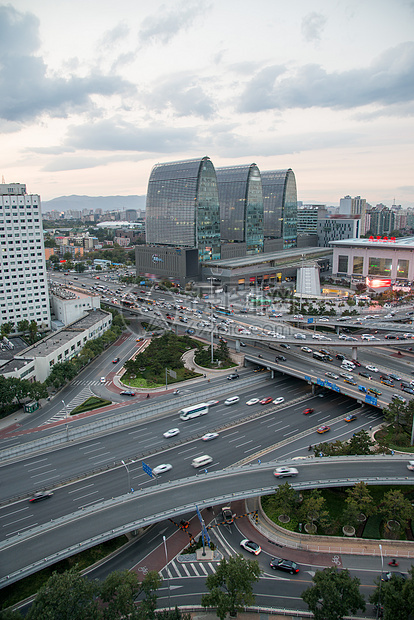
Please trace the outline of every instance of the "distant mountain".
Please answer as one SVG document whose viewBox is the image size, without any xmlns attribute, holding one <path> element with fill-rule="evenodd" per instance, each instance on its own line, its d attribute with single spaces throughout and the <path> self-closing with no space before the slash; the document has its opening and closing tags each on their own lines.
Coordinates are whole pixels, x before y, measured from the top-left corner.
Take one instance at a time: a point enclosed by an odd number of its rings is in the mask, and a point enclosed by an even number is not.
<svg viewBox="0 0 414 620">
<path fill-rule="evenodd" d="M 51 200 L 42 202 L 42 212 L 46 212 L 54 210 L 59 211 L 76 210 L 80 211 L 84 209 L 94 210 L 100 208 L 106 211 L 130 209 L 145 210 L 146 199 L 146 195 L 112 196 L 100 196 L 96 197 L 86 196 L 72 195 L 58 197 Z"/>
</svg>

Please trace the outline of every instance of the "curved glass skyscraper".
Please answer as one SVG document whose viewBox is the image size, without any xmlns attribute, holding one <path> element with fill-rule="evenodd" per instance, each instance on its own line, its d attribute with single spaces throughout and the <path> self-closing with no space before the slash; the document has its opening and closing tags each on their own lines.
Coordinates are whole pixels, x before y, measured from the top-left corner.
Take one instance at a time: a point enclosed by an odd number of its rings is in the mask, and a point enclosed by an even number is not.
<svg viewBox="0 0 414 620">
<path fill-rule="evenodd" d="M 297 193 L 296 182 L 294 172 L 290 169 L 261 172 L 263 192 L 264 212 L 264 236 L 268 238 L 283 238 L 283 249 L 297 246 Z"/>
<path fill-rule="evenodd" d="M 208 156 L 200 159 L 179 161 L 155 165 L 149 178 L 146 206 L 146 244 L 156 244 L 198 248 L 199 260 L 220 259 L 220 214 L 217 181 L 214 167 Z"/>
<path fill-rule="evenodd" d="M 245 242 L 247 254 L 263 252 L 263 204 L 262 185 L 260 172 L 256 164 L 216 168 L 219 195 L 221 239 L 228 242 Z"/>
</svg>

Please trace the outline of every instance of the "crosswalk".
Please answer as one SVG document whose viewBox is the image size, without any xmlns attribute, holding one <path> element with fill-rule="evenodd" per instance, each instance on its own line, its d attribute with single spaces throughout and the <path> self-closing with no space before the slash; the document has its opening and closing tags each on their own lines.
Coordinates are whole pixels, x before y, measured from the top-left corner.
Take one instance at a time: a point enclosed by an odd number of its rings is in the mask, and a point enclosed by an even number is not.
<svg viewBox="0 0 414 620">
<path fill-rule="evenodd" d="M 99 380 L 88 380 L 76 379 L 71 382 L 71 385 L 78 386 L 84 385 L 87 386 L 94 386 L 103 385 L 107 386 L 111 384 L 111 380 L 107 379 L 104 383 Z"/>
<path fill-rule="evenodd" d="M 71 400 L 71 401 L 66 403 L 66 407 L 62 404 L 62 408 L 56 413 L 48 420 L 47 419 L 46 424 L 50 424 L 65 419 L 68 414 L 79 405 L 83 403 L 86 399 L 93 395 L 89 385 L 88 385 L 78 393 L 76 397 Z"/>
<path fill-rule="evenodd" d="M 217 562 L 179 562 L 176 560 L 172 560 L 169 564 L 160 571 L 161 575 L 164 579 L 173 579 L 199 577 L 205 577 L 216 572 L 216 568 Z"/>
</svg>

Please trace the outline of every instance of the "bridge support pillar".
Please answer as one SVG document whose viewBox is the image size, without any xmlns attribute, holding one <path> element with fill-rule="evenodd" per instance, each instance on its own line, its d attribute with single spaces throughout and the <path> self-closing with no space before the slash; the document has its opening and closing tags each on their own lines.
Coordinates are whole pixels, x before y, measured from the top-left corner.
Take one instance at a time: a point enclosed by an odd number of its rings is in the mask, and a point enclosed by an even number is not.
<svg viewBox="0 0 414 620">
<path fill-rule="evenodd" d="M 335 329 L 336 330 L 336 334 L 339 335 L 340 327 L 338 324 Z"/>
<path fill-rule="evenodd" d="M 352 348 L 352 358 L 354 359 L 358 359 L 357 355 L 358 353 L 358 347 L 354 346 Z"/>
<path fill-rule="evenodd" d="M 235 341 L 235 350 L 238 354 L 240 351 L 240 341 L 241 340 L 237 339 Z"/>
<path fill-rule="evenodd" d="M 315 393 L 315 384 L 312 383 L 311 388 L 311 392 L 313 396 Z"/>
</svg>

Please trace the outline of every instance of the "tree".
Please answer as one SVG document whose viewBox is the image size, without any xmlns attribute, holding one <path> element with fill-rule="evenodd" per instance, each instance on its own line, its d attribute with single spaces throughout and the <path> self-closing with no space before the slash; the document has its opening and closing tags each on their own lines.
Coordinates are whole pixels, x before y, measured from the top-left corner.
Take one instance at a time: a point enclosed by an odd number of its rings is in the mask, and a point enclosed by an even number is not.
<svg viewBox="0 0 414 620">
<path fill-rule="evenodd" d="M 347 503 L 343 512 L 343 520 L 346 525 L 350 525 L 356 527 L 359 521 L 358 519 L 361 512 L 359 505 L 353 500 L 349 501 L 347 499 Z"/>
<path fill-rule="evenodd" d="M 13 330 L 14 328 L 14 323 L 10 321 L 7 322 L 3 323 L 2 323 L 0 327 L 0 336 L 2 337 L 6 336 L 7 338 Z"/>
<path fill-rule="evenodd" d="M 353 435 L 350 440 L 348 454 L 353 455 L 365 455 L 371 454 L 371 449 L 374 445 L 374 441 L 370 437 L 366 430 L 361 430 Z"/>
<path fill-rule="evenodd" d="M 354 503 L 358 506 L 360 514 L 362 511 L 367 517 L 375 513 L 376 509 L 374 502 L 369 490 L 368 486 L 363 482 L 358 482 L 353 487 L 346 489 L 347 498 L 346 500 L 347 504 Z"/>
<path fill-rule="evenodd" d="M 75 271 L 78 273 L 83 273 L 86 269 L 86 267 L 84 263 L 77 262 L 75 266 Z"/>
<path fill-rule="evenodd" d="M 136 573 L 126 570 L 124 571 L 115 571 L 110 574 L 100 586 L 100 598 L 105 604 L 102 611 L 102 618 L 105 620 L 115 620 L 119 618 L 142 619 L 147 619 L 155 618 L 154 612 L 157 600 L 155 593 L 161 584 L 162 580 L 157 571 L 151 571 L 146 574 L 142 582 L 140 582 Z M 143 594 L 146 596 L 137 609 L 135 602 L 135 598 Z"/>
<path fill-rule="evenodd" d="M 259 580 L 261 572 L 257 560 L 245 559 L 239 554 L 228 559 L 223 558 L 219 564 L 215 573 L 208 576 L 206 580 L 206 586 L 210 593 L 202 595 L 201 604 L 205 607 L 217 607 L 217 616 L 220 620 L 224 620 L 228 613 L 234 613 L 240 610 L 244 606 L 253 604 L 255 599 L 253 592 L 253 584 Z"/>
<path fill-rule="evenodd" d="M 95 598 L 97 591 L 97 585 L 83 577 L 81 575 L 77 568 L 73 568 L 61 574 L 54 572 L 47 582 L 39 591 L 34 602 L 27 615 L 27 620 L 95 620 L 99 618 L 98 607 L 98 602 Z"/>
<path fill-rule="evenodd" d="M 323 497 L 318 489 L 314 489 L 304 501 L 301 508 L 300 513 L 302 520 L 306 521 L 310 520 L 311 522 L 318 521 L 323 527 L 329 524 L 329 512 L 325 508 L 326 501 Z"/>
<path fill-rule="evenodd" d="M 388 582 L 380 582 L 380 577 L 375 578 L 376 590 L 370 596 L 369 602 L 377 606 L 380 605 L 383 607 L 383 620 L 408 620 L 410 612 L 413 608 L 410 604 L 410 588 L 413 584 L 412 577 L 406 582 L 395 573 Z"/>
<path fill-rule="evenodd" d="M 341 620 L 346 616 L 354 614 L 360 609 L 365 611 L 365 602 L 363 597 L 359 591 L 360 580 L 355 577 L 352 579 L 347 569 L 341 570 L 331 567 L 321 571 L 317 571 L 312 579 L 314 585 L 305 590 L 302 594 L 302 598 L 314 615 L 315 620 Z"/>
<path fill-rule="evenodd" d="M 290 516 L 291 514 L 298 505 L 298 495 L 295 489 L 287 482 L 278 486 L 275 493 L 272 497 L 275 507 L 284 512 L 282 513 Z"/>
<path fill-rule="evenodd" d="M 29 321 L 26 319 L 22 319 L 24 320 L 19 321 L 17 325 L 17 331 L 22 333 L 26 333 L 28 331 L 29 327 Z"/>
<path fill-rule="evenodd" d="M 402 527 L 406 527 L 408 520 L 414 516 L 414 509 L 411 505 L 411 502 L 406 498 L 400 490 L 389 490 L 384 496 L 384 500 L 380 510 L 381 513 L 386 521 L 394 520 L 400 523 Z"/>
<path fill-rule="evenodd" d="M 38 325 L 36 321 L 35 320 L 31 320 L 28 329 L 30 339 L 32 343 L 34 343 L 38 332 Z"/>
</svg>

